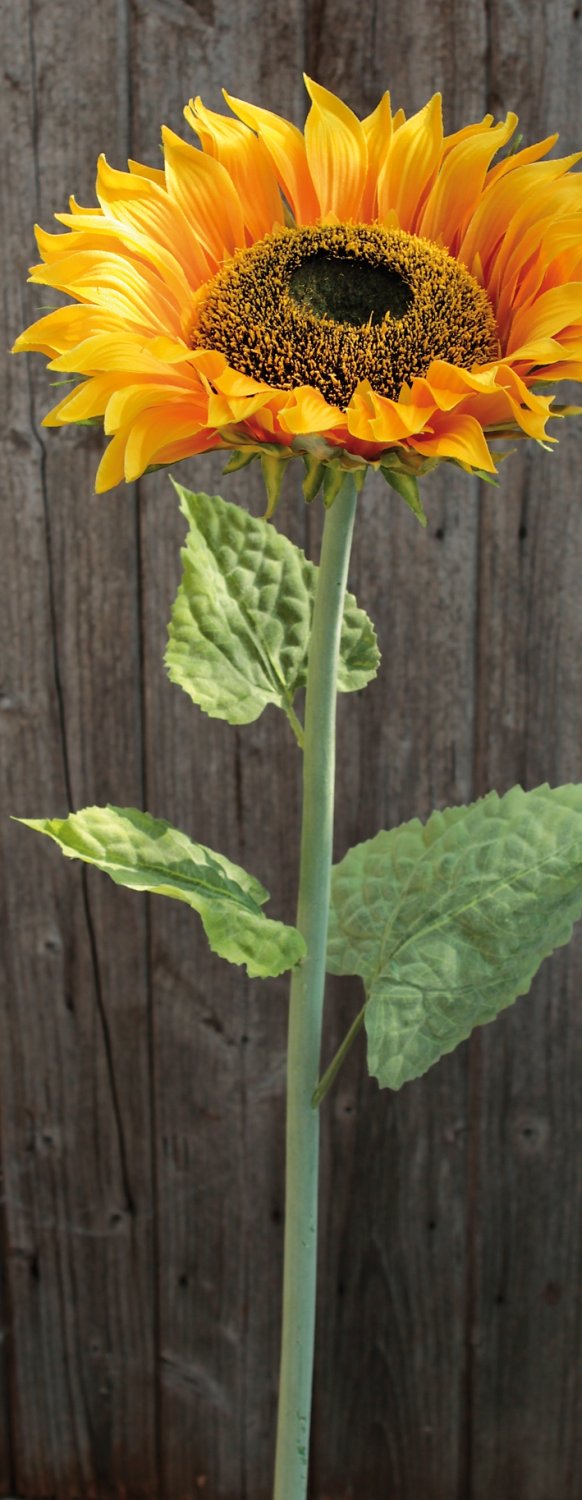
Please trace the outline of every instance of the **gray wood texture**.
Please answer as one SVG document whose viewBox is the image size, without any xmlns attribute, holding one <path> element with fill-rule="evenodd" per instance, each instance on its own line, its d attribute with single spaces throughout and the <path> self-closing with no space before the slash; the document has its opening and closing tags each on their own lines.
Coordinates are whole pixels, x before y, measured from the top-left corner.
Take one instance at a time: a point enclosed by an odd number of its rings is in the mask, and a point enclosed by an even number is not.
<svg viewBox="0 0 582 1500">
<path fill-rule="evenodd" d="M 272 1467 L 280 1307 L 286 984 L 253 985 L 206 953 L 200 929 L 187 909 L 140 899 L 62 861 L 6 817 L 56 813 L 97 800 L 142 805 L 243 862 L 268 884 L 276 912 L 293 920 L 300 796 L 298 757 L 285 721 L 272 710 L 241 732 L 203 718 L 166 678 L 161 662 L 183 528 L 166 475 L 96 500 L 90 492 L 102 440 L 91 431 L 45 433 L 39 422 L 51 399 L 42 359 L 2 362 L 2 438 L 0 736 L 2 763 L 0 1091 L 0 1495 L 268 1500 Z M 319 1316 L 311 1500 L 579 1500 L 582 1493 L 581 1261 L 582 1205 L 580 938 L 544 967 L 530 996 L 399 1096 L 378 1093 L 356 1048 L 324 1110 Z M 581 145 L 582 18 L 566 0 L 463 0 L 303 4 L 301 0 L 105 0 L 84 8 L 62 0 L 3 0 L 2 182 L 4 349 L 40 304 L 25 280 L 35 219 L 47 226 L 70 192 L 90 202 L 98 151 L 121 167 L 129 154 L 156 164 L 161 121 L 181 130 L 181 105 L 194 92 L 218 108 L 221 86 L 303 120 L 302 67 L 365 112 L 385 87 L 410 111 L 441 87 L 451 129 L 491 109 L 517 108 L 527 139 L 560 129 L 566 150 Z M 384 665 L 376 684 L 340 703 L 336 852 L 388 825 L 489 789 L 581 778 L 581 431 L 569 423 L 553 458 L 524 448 L 506 464 L 500 492 L 439 474 L 426 487 L 431 522 L 426 535 L 382 485 L 368 483 L 349 582 L 378 625 Z M 221 479 L 221 464 L 207 458 L 181 466 L 183 481 L 259 507 L 255 478 Z M 297 500 L 290 476 L 277 522 L 317 557 L 321 517 Z M 330 984 L 323 1052 L 330 1058 L 361 1000 L 357 985 Z"/>
</svg>

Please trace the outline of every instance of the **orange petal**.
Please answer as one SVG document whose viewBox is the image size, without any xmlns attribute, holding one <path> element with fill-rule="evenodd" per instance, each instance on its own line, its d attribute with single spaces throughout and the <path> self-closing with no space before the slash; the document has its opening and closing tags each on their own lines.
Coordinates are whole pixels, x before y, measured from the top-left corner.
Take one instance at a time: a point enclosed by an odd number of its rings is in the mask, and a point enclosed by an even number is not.
<svg viewBox="0 0 582 1500">
<path fill-rule="evenodd" d="M 168 189 L 191 223 L 214 268 L 237 249 L 245 245 L 244 223 L 240 200 L 227 171 L 217 160 L 189 145 L 167 127 L 162 127 Z"/>
<path fill-rule="evenodd" d="M 205 151 L 220 162 L 229 174 L 240 199 L 245 224 L 249 231 L 251 243 L 272 231 L 274 225 L 284 223 L 284 211 L 276 179 L 269 156 L 263 144 L 245 124 L 208 110 L 199 98 L 189 102 L 184 111 L 187 121 L 198 134 Z"/>
<path fill-rule="evenodd" d="M 277 178 L 298 224 L 312 223 L 317 219 L 319 211 L 318 201 L 309 170 L 305 143 L 302 133 L 295 125 L 274 113 L 234 97 L 223 91 L 226 102 L 236 115 L 248 126 L 255 130 L 264 145 L 272 163 Z"/>
<path fill-rule="evenodd" d="M 306 87 L 312 101 L 304 131 L 308 163 L 317 194 L 321 217 L 333 212 L 341 220 L 354 219 L 358 217 L 366 176 L 367 156 L 365 136 L 360 122 L 350 109 L 332 93 L 304 75 Z"/>
</svg>

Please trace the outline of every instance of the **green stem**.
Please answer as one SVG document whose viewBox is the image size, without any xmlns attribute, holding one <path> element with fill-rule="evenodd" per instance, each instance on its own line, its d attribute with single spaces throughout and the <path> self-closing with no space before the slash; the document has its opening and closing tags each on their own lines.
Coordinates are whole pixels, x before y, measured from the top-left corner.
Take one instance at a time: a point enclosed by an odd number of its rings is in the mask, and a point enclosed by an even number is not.
<svg viewBox="0 0 582 1500">
<path fill-rule="evenodd" d="M 286 1181 L 283 1314 L 274 1500 L 305 1500 L 307 1485 L 316 1294 L 319 1116 L 311 1101 L 318 1080 L 332 853 L 335 753 L 336 682 L 341 628 L 358 486 L 355 476 L 347 473 L 333 504 L 326 513 L 310 647 L 305 712 L 301 849 L 297 925 L 307 942 L 307 958 L 293 972 L 290 998 L 287 1091 Z"/>
<path fill-rule="evenodd" d="M 334 1081 L 352 1044 L 364 1023 L 365 1018 L 366 1006 L 364 1006 L 355 1018 L 332 1061 L 322 1076 L 313 1094 L 312 1103 L 313 1107 L 317 1108 L 325 1097 Z"/>
</svg>

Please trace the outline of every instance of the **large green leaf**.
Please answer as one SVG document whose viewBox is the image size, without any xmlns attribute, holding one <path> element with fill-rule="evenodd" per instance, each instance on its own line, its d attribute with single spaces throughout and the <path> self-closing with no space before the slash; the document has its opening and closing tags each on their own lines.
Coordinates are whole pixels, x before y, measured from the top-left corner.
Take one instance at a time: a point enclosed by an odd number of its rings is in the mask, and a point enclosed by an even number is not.
<svg viewBox="0 0 582 1500">
<path fill-rule="evenodd" d="M 396 1088 L 426 1071 L 443 1054 L 454 1049 L 478 1025 L 488 1022 L 527 990 L 542 960 L 570 938 L 572 925 L 582 912 L 582 785 L 551 789 L 545 785 L 527 793 L 517 786 L 501 798 L 494 792 L 472 805 L 433 813 L 425 826 L 417 819 L 352 848 L 333 872 L 328 958 L 329 972 L 360 975 L 365 982 L 369 1069 L 381 1085 Z"/>
<path fill-rule="evenodd" d="M 191 493 L 176 484 L 182 510 L 190 526 L 182 556 L 184 568 L 181 584 L 172 610 L 166 659 L 169 676 L 208 714 L 238 725 L 254 721 L 269 703 L 280 706 L 293 721 L 292 706 L 296 692 L 305 685 L 317 569 L 299 549 L 269 523 L 216 496 Z M 360 689 L 376 674 L 379 658 L 374 627 L 350 594 L 346 596 L 337 687 L 342 691 Z"/>
<path fill-rule="evenodd" d="M 222 855 L 196 843 L 168 823 L 132 808 L 89 807 L 60 820 L 17 820 L 53 839 L 67 857 L 77 858 L 106 872 L 118 885 L 171 897 L 187 903 L 200 915 L 211 949 L 234 964 L 245 964 L 251 977 L 277 976 L 294 965 L 305 955 L 305 943 L 296 929 L 266 918 L 261 909 L 269 894 L 256 879 Z"/>
</svg>

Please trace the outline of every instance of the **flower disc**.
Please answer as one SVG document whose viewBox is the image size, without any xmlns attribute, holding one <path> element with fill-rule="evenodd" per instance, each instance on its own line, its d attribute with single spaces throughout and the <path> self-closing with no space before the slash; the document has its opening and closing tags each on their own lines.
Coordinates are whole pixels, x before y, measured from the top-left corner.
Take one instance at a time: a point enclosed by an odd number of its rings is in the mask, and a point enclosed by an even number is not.
<svg viewBox="0 0 582 1500">
<path fill-rule="evenodd" d="M 233 257 L 200 293 L 191 336 L 193 346 L 220 350 L 234 369 L 283 391 L 311 384 L 329 401 L 345 409 L 361 380 L 368 380 L 379 394 L 397 400 L 404 385 L 425 374 L 433 360 L 440 359 L 468 369 L 493 359 L 498 349 L 495 321 L 487 295 L 465 268 L 438 245 L 401 230 L 387 230 L 378 224 L 281 228 Z"/>
</svg>

